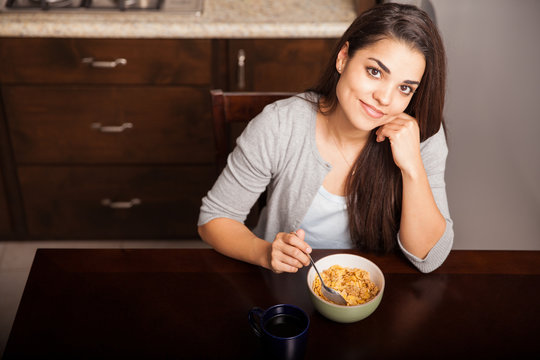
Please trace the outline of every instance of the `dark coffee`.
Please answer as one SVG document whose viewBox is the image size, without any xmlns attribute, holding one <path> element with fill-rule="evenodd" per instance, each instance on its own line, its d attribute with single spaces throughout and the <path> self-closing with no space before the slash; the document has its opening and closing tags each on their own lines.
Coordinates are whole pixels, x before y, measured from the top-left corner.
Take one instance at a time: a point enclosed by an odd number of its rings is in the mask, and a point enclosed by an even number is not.
<svg viewBox="0 0 540 360">
<path fill-rule="evenodd" d="M 299 335 L 304 330 L 306 326 L 305 322 L 298 318 L 298 317 L 286 314 L 279 314 L 272 317 L 265 322 L 264 327 L 268 333 L 272 334 L 273 336 L 285 338 L 293 337 Z"/>
</svg>

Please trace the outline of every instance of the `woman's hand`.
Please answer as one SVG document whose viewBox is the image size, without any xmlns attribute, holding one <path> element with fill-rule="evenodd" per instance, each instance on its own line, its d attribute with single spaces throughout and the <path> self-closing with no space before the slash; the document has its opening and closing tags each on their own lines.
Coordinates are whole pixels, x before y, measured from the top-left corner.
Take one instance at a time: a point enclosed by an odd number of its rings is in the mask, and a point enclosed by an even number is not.
<svg viewBox="0 0 540 360">
<path fill-rule="evenodd" d="M 390 142 L 394 161 L 401 171 L 403 183 L 400 229 L 400 242 L 407 251 L 420 258 L 424 259 L 443 234 L 446 227 L 446 222 L 436 204 L 422 160 L 420 150 L 420 133 L 418 124 L 416 119 L 403 113 L 392 118 L 376 131 L 377 141 L 381 142 L 388 138 Z"/>
<path fill-rule="evenodd" d="M 423 169 L 423 166 L 420 151 L 420 138 L 419 127 L 416 119 L 402 112 L 380 127 L 376 132 L 377 137 L 376 141 L 381 142 L 388 138 L 390 142 L 394 161 L 401 171 L 407 174 L 412 175 L 417 173 L 418 169 Z"/>
<path fill-rule="evenodd" d="M 296 272 L 301 268 L 310 264 L 307 254 L 311 253 L 312 250 L 304 240 L 305 236 L 305 232 L 301 229 L 291 233 L 278 233 L 275 238 L 270 249 L 269 259 L 270 269 L 276 273 L 287 272 Z"/>
</svg>

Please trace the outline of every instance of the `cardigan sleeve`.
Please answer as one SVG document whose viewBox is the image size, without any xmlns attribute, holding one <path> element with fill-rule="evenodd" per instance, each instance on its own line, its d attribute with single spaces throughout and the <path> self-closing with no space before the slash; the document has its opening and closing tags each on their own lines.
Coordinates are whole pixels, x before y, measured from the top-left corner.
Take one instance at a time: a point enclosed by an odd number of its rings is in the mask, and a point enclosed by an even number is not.
<svg viewBox="0 0 540 360">
<path fill-rule="evenodd" d="M 261 113 L 251 120 L 245 129 L 237 140 L 236 146 L 228 157 L 226 166 L 211 189 L 203 199 L 199 214 L 198 225 L 202 225 L 216 218 L 226 217 L 243 223 L 248 215 L 250 210 L 270 181 L 272 176 L 272 166 L 276 150 L 279 127 L 279 123 L 276 118 L 277 114 L 275 103 L 267 106 Z"/>
<path fill-rule="evenodd" d="M 441 126 L 440 130 L 433 136 L 421 143 L 421 155 L 428 179 L 434 198 L 439 210 L 445 219 L 446 223 L 446 227 L 442 236 L 429 252 L 423 260 L 407 251 L 403 246 L 398 233 L 398 243 L 401 250 L 411 263 L 424 273 L 430 272 L 436 269 L 444 262 L 452 248 L 454 235 L 453 228 L 453 223 L 449 212 L 444 175 L 445 175 L 445 167 L 448 149 L 443 127 Z"/>
</svg>

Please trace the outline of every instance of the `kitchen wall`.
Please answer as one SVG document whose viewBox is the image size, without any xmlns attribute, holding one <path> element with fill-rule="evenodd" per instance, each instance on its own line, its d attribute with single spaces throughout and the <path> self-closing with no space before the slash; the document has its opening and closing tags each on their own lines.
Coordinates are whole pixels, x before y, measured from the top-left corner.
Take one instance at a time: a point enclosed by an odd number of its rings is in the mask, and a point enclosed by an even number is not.
<svg viewBox="0 0 540 360">
<path fill-rule="evenodd" d="M 455 238 L 454 249 L 493 249 L 540 250 L 540 41 L 540 0 L 431 0 L 446 47 L 448 60 L 448 90 L 445 110 L 450 148 L 446 176 L 450 209 L 454 220 Z"/>
</svg>

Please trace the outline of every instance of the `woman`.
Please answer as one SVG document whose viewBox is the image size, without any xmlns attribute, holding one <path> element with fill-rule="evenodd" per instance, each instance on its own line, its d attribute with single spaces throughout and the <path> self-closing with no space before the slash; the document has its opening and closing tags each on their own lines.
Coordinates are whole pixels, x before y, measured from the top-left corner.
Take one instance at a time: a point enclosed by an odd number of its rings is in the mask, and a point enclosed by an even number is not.
<svg viewBox="0 0 540 360">
<path fill-rule="evenodd" d="M 369 10 L 356 19 L 342 37 L 321 80 L 311 91 L 267 106 L 262 113 L 252 120 L 237 141 L 237 146 L 229 157 L 227 166 L 203 201 L 199 221 L 199 233 L 203 240 L 225 255 L 265 267 L 275 272 L 294 272 L 310 263 L 306 254 L 313 248 L 358 248 L 364 251 L 386 252 L 399 248 L 420 271 L 427 272 L 434 270 L 444 261 L 452 246 L 453 232 L 446 199 L 444 173 L 447 152 L 442 115 L 445 89 L 445 57 L 442 42 L 436 28 L 425 13 L 412 6 L 387 3 Z M 266 187 L 268 194 L 267 203 L 253 232 L 242 224 L 250 209 Z"/>
</svg>

